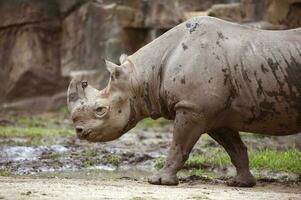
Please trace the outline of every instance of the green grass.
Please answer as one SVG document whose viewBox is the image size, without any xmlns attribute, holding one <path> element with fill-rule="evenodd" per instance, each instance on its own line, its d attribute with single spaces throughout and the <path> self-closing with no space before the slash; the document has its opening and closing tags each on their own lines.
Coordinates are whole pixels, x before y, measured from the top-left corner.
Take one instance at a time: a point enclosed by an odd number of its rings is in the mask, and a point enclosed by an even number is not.
<svg viewBox="0 0 301 200">
<path fill-rule="evenodd" d="M 45 120 L 33 118 L 25 117 L 19 117 L 16 121 L 17 124 L 24 127 L 24 126 L 27 127 L 46 127 L 47 123 Z"/>
<path fill-rule="evenodd" d="M 22 138 L 27 139 L 27 145 L 49 144 L 51 144 L 59 137 L 66 136 L 74 134 L 74 130 L 63 128 L 65 129 L 59 128 L 52 128 L 32 127 L 12 127 L 0 126 L 0 138 Z"/>
<path fill-rule="evenodd" d="M 25 128 L 17 127 L 12 127 L 0 126 L 0 137 L 43 137 L 60 136 L 64 136 L 73 134 L 73 130 L 69 129 L 54 129 L 50 128 L 30 127 Z"/>
<path fill-rule="evenodd" d="M 283 171 L 295 173 L 301 173 L 301 152 L 294 148 L 291 148 L 286 151 L 266 150 L 260 151 L 254 150 L 250 150 L 249 153 L 250 165 L 251 169 L 255 169 L 259 170 L 264 169 L 274 171 Z M 202 165 L 207 165 L 219 167 L 223 167 L 231 165 L 230 159 L 226 152 L 222 150 L 211 151 L 209 154 L 200 154 L 192 156 L 185 164 L 184 168 L 189 169 L 198 169 L 202 168 Z M 161 157 L 156 160 L 155 168 L 159 169 L 163 167 L 165 159 Z"/>
<path fill-rule="evenodd" d="M 97 156 L 97 152 L 95 151 L 87 150 L 83 152 L 83 154 L 86 158 L 87 157 L 85 161 L 83 161 L 83 167 L 86 168 L 97 165 L 98 164 L 102 163 L 103 164 L 109 164 L 116 167 L 117 169 L 119 166 L 121 161 L 121 157 L 118 155 L 108 155 L 104 156 L 101 160 L 101 162 L 100 161 L 96 156 Z"/>
<path fill-rule="evenodd" d="M 92 149 L 88 148 L 90 149 L 85 149 L 83 153 L 83 156 L 90 157 L 96 157 L 99 153 L 97 149 Z"/>
<path fill-rule="evenodd" d="M 10 175 L 11 173 L 9 170 L 5 169 L 0 169 L 0 176 L 5 176 L 5 177 Z"/>
<path fill-rule="evenodd" d="M 200 154 L 191 156 L 186 162 L 184 166 L 184 168 L 189 169 L 193 169 L 191 168 L 198 169 L 199 169 L 204 165 L 223 166 L 228 165 L 231 163 L 229 158 L 227 154 L 222 150 L 218 149 L 214 149 L 210 154 Z M 155 167 L 158 169 L 159 169 L 163 167 L 165 162 L 165 158 L 161 157 L 160 157 L 156 159 Z"/>
<path fill-rule="evenodd" d="M 259 152 L 257 151 L 252 151 L 249 153 L 250 163 L 251 168 L 256 169 L 266 169 L 274 171 L 284 171 L 296 173 L 300 173 L 301 171 L 301 152 L 294 148 L 291 148 L 286 151 L 264 150 Z"/>
<path fill-rule="evenodd" d="M 90 158 L 87 160 L 83 161 L 83 167 L 86 168 L 90 167 L 95 166 L 98 164 L 98 160 L 95 158 Z"/>
<path fill-rule="evenodd" d="M 154 120 L 150 118 L 147 118 L 145 119 L 140 122 L 139 121 L 139 126 L 145 127 L 148 128 L 163 127 L 167 125 L 171 124 L 171 122 L 163 118 L 160 118 L 156 120 Z"/>
<path fill-rule="evenodd" d="M 66 115 L 66 114 L 70 114 L 69 110 L 67 106 L 64 106 L 60 108 L 59 111 L 60 112 Z"/>
<path fill-rule="evenodd" d="M 109 155 L 105 157 L 103 162 L 107 164 L 110 164 L 118 168 L 120 164 L 121 157 L 118 155 Z"/>
</svg>

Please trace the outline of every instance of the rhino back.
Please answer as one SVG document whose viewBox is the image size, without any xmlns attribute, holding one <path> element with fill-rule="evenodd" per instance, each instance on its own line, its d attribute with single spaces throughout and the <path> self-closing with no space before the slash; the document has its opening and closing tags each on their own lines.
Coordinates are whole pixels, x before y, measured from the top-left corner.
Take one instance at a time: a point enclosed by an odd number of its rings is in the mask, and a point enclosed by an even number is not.
<svg viewBox="0 0 301 200">
<path fill-rule="evenodd" d="M 301 29 L 289 31 L 266 31 L 253 29 L 211 18 L 195 18 L 183 24 L 184 33 L 174 49 L 166 64 L 166 74 L 164 82 L 165 87 L 163 92 L 168 98 L 169 104 L 185 100 L 196 104 L 201 111 L 205 113 L 210 123 L 208 129 L 226 125 L 242 131 L 263 132 L 273 134 L 289 134 L 301 130 L 301 83 L 301 43 L 300 38 Z"/>
</svg>

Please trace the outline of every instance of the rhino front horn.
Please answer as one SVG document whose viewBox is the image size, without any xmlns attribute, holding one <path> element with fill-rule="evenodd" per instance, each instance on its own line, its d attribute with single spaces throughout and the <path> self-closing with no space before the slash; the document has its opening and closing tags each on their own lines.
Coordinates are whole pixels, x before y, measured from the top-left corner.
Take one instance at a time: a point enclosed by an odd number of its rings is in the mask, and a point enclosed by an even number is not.
<svg viewBox="0 0 301 200">
<path fill-rule="evenodd" d="M 70 112 L 78 105 L 80 105 L 80 103 L 87 102 L 92 102 L 96 100 L 97 95 L 99 92 L 100 91 L 88 84 L 88 81 L 84 80 L 81 81 L 75 78 L 73 78 L 70 83 L 68 88 L 67 97 L 67 102 Z"/>
<path fill-rule="evenodd" d="M 67 93 L 67 104 L 70 111 L 72 111 L 72 107 L 73 108 L 75 103 L 79 98 L 78 90 L 76 85 L 76 81 L 73 79 L 72 79 L 69 85 Z"/>
</svg>

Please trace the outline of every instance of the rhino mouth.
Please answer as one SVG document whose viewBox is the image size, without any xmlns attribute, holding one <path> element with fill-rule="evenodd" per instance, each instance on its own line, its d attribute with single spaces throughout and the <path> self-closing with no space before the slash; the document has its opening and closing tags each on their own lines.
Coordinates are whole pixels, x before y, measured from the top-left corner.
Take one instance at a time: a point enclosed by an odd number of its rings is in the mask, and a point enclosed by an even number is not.
<svg viewBox="0 0 301 200">
<path fill-rule="evenodd" d="M 82 133 L 78 134 L 77 133 L 77 137 L 81 140 L 86 140 L 92 142 L 97 140 L 98 142 L 99 140 L 100 139 L 102 138 L 99 136 L 102 136 L 98 134 L 94 134 L 92 130 L 88 130 Z"/>
</svg>

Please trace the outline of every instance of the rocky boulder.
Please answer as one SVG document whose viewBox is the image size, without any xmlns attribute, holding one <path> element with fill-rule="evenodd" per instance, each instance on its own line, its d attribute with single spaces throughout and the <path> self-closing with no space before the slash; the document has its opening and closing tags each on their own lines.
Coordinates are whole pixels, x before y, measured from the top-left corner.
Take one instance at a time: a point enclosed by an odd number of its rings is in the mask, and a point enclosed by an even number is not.
<svg viewBox="0 0 301 200">
<path fill-rule="evenodd" d="M 235 22 L 244 23 L 250 23 L 250 22 L 254 25 L 254 22 L 258 22 L 259 24 L 254 26 L 261 28 L 266 29 L 283 29 L 296 28 L 301 26 L 301 0 L 241 0 L 241 3 L 223 4 L 216 4 L 208 11 L 208 15 L 216 17 Z"/>
<path fill-rule="evenodd" d="M 0 66 L 1 64 L 0 73 L 0 102 L 16 100 L 28 97 L 36 96 L 51 95 L 62 89 L 65 82 L 60 73 L 60 33 L 61 29 L 60 22 L 60 17 L 57 5 L 53 0 L 46 1 L 31 0 L 26 1 L 10 0 L 12 1 L 0 0 Z"/>
</svg>

